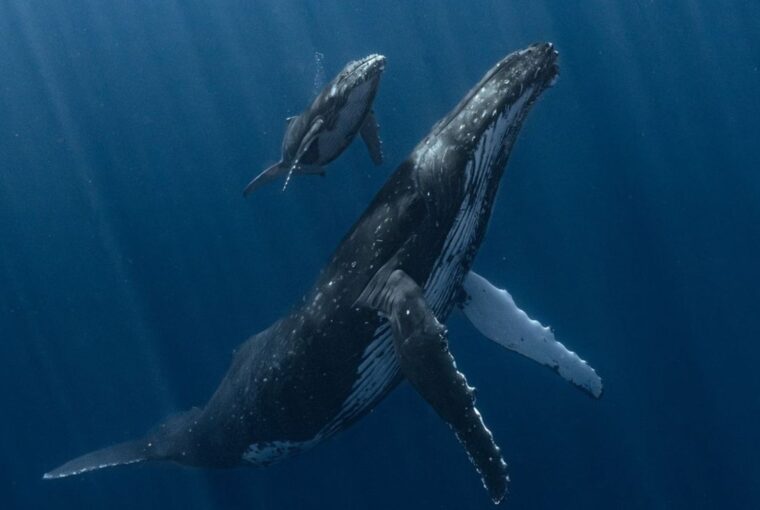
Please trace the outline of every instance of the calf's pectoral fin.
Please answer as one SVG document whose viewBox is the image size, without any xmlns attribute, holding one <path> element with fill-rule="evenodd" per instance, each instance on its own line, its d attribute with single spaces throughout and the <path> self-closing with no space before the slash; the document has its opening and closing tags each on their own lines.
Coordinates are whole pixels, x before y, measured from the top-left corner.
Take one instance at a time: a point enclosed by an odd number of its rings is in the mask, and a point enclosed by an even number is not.
<svg viewBox="0 0 760 510">
<path fill-rule="evenodd" d="M 532 319 L 517 306 L 509 293 L 492 285 L 489 281 L 470 270 L 462 283 L 465 296 L 461 308 L 472 324 L 486 337 L 541 364 L 555 369 L 560 376 L 597 398 L 602 395 L 603 388 L 602 381 L 593 368 L 576 354 L 557 341 L 551 329 Z"/>
<path fill-rule="evenodd" d="M 474 391 L 467 383 L 465 376 L 457 370 L 455 361 L 449 350 L 446 330 L 437 320 L 425 301 L 422 290 L 413 279 L 401 270 L 380 270 L 368 285 L 356 304 L 373 308 L 388 318 L 393 332 L 394 344 L 401 371 L 420 395 L 428 402 L 442 419 L 452 427 L 479 473 L 493 501 L 498 503 L 506 495 L 508 481 L 507 467 L 490 431 L 486 427 L 475 405 Z"/>
<path fill-rule="evenodd" d="M 297 151 L 296 156 L 291 164 L 285 164 L 282 160 L 266 169 L 249 182 L 243 191 L 243 195 L 247 197 L 254 191 L 267 183 L 272 181 L 283 175 L 286 175 L 286 181 L 283 190 L 287 187 L 292 173 L 302 167 L 308 167 L 311 159 L 318 159 L 318 153 L 309 154 L 309 161 L 302 165 L 302 161 L 307 152 L 313 152 L 318 150 L 318 145 L 315 143 L 318 137 L 318 133 L 324 122 L 320 116 L 311 125 L 307 133 L 301 141 Z M 289 117 L 287 120 L 288 123 L 292 122 L 296 117 Z"/>
<path fill-rule="evenodd" d="M 317 117 L 310 126 L 308 131 L 301 141 L 297 150 L 294 162 L 295 165 L 316 163 L 316 161 L 305 161 L 304 156 L 307 152 L 318 151 L 318 145 L 314 145 L 318 139 L 320 131 L 324 123 L 324 119 L 321 117 Z M 318 152 L 314 155 L 318 158 Z"/>
<path fill-rule="evenodd" d="M 308 131 L 301 141 L 292 164 L 288 170 L 285 182 L 283 186 L 282 191 L 286 190 L 292 176 L 294 172 L 302 173 L 300 169 L 318 163 L 319 157 L 319 145 L 317 142 L 320 130 L 324 123 L 324 121 L 320 116 L 312 122 Z"/>
<path fill-rule="evenodd" d="M 379 126 L 373 110 L 370 110 L 365 119 L 360 129 L 361 136 L 368 149 L 371 159 L 375 165 L 379 165 L 383 163 L 382 144 L 379 134 Z"/>
</svg>

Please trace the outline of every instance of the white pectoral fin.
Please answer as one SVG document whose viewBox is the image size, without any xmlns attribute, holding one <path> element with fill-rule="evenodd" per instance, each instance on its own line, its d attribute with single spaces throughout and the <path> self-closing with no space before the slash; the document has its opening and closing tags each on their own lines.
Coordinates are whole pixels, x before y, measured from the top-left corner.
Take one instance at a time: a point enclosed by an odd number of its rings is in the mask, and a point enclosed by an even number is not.
<svg viewBox="0 0 760 510">
<path fill-rule="evenodd" d="M 593 368 L 572 351 L 556 340 L 552 331 L 537 321 L 530 318 L 525 312 L 518 308 L 510 294 L 505 290 L 499 289 L 478 274 L 471 271 L 464 277 L 463 288 L 467 296 L 462 306 L 463 311 L 472 324 L 486 337 L 541 364 L 555 369 L 561 376 L 597 398 L 601 396 L 603 389 L 602 381 Z"/>
</svg>

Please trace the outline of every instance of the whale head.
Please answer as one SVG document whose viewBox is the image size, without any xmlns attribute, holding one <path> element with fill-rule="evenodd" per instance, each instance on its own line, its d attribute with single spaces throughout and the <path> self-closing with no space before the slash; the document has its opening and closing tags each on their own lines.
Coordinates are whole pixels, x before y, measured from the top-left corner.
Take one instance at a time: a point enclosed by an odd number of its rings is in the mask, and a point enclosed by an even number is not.
<svg viewBox="0 0 760 510">
<path fill-rule="evenodd" d="M 449 114 L 436 124 L 426 138 L 421 141 L 412 154 L 412 160 L 416 169 L 416 179 L 431 199 L 457 208 L 468 197 L 476 195 L 488 206 L 492 200 L 517 135 L 528 112 L 541 93 L 553 84 L 558 75 L 557 52 L 551 43 L 540 43 L 510 54 L 492 67 Z"/>
<path fill-rule="evenodd" d="M 373 89 L 377 87 L 381 75 L 385 68 L 386 58 L 382 55 L 376 54 L 372 54 L 364 58 L 357 60 L 348 63 L 336 78 L 335 85 L 349 91 L 368 83 Z"/>
</svg>

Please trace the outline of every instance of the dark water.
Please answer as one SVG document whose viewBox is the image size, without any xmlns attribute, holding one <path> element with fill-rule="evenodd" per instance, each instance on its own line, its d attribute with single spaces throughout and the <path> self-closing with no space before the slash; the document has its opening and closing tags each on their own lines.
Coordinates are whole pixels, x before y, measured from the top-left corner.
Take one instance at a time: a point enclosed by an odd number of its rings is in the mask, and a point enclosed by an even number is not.
<svg viewBox="0 0 760 510">
<path fill-rule="evenodd" d="M 41 473 L 85 451 L 140 434 L 170 412 L 203 402 L 216 386 L 237 343 L 275 320 L 309 286 L 335 245 L 394 167 L 441 116 L 501 57 L 534 41 L 552 40 L 561 52 L 562 77 L 533 110 L 515 149 L 476 270 L 508 289 L 528 312 L 554 327 L 558 337 L 592 363 L 605 379 L 606 396 L 594 402 L 549 372 L 482 338 L 458 315 L 450 320 L 452 349 L 479 393 L 479 405 L 510 463 L 513 482 L 507 508 L 760 508 L 760 346 L 760 97 L 760 6 L 758 2 L 459 1 L 370 2 L 5 0 L 0 2 L 0 364 L 0 505 L 4 508 L 491 508 L 485 492 L 449 429 L 404 385 L 354 428 L 300 457 L 264 470 L 202 471 L 169 466 L 133 466 L 43 483 Z M 296 114 L 312 97 L 318 50 L 328 79 L 350 59 L 381 51 L 389 60 L 376 104 L 388 163 L 376 170 L 358 143 L 333 164 L 326 179 L 295 178 L 286 194 L 271 186 L 247 202 L 239 194 L 249 178 L 277 158 L 285 117 Z"/>
</svg>

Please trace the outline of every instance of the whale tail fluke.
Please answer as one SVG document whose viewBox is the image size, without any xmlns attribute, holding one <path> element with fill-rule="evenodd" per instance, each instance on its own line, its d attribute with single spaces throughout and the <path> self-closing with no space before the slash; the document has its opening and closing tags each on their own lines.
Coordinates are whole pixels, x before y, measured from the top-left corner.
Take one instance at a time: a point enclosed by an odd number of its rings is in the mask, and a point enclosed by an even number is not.
<svg viewBox="0 0 760 510">
<path fill-rule="evenodd" d="M 121 465 L 131 464 L 148 460 L 146 440 L 142 439 L 141 440 L 129 441 L 94 451 L 74 459 L 51 471 L 44 474 L 42 479 L 54 479 L 77 475 L 94 470 Z"/>
<path fill-rule="evenodd" d="M 290 168 L 281 161 L 264 170 L 247 184 L 243 192 L 243 197 L 248 197 L 252 192 L 269 182 L 288 172 Z"/>
</svg>

